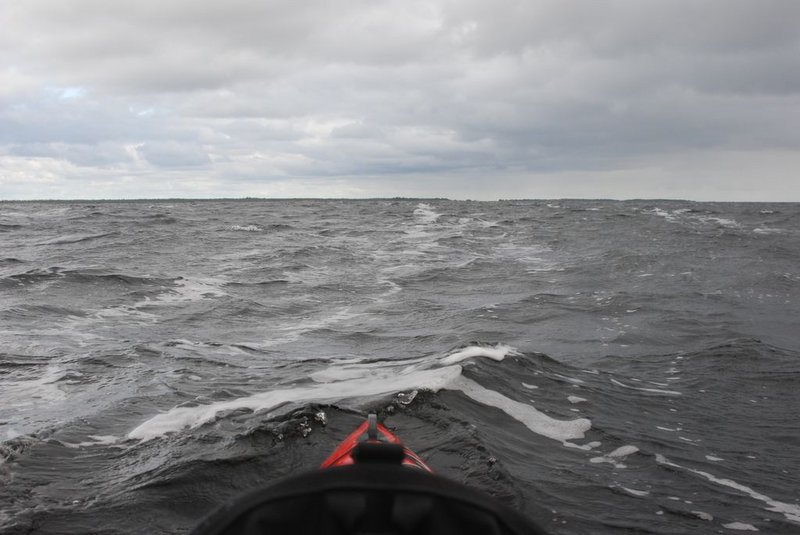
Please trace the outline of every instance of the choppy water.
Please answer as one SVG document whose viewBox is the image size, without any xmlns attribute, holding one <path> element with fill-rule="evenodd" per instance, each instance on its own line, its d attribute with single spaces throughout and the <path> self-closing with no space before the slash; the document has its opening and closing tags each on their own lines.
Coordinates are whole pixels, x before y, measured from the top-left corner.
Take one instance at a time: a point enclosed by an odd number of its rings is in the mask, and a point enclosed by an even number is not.
<svg viewBox="0 0 800 535">
<path fill-rule="evenodd" d="M 261 201 L 257 202 L 0 203 L 0 531 L 47 533 L 180 533 L 190 529 L 213 505 L 238 492 L 317 465 L 368 410 L 375 410 L 438 472 L 504 497 L 555 533 L 617 533 L 800 532 L 800 401 L 800 205 L 586 201 L 477 203 L 432 201 Z"/>
</svg>

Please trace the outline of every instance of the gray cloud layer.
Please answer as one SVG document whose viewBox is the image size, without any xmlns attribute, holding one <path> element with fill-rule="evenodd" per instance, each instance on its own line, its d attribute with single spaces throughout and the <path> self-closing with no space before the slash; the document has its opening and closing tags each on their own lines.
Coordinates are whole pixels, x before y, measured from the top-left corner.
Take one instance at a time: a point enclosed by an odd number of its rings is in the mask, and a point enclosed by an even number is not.
<svg viewBox="0 0 800 535">
<path fill-rule="evenodd" d="M 800 3 L 787 1 L 474 1 L 179 1 L 122 3 L 99 0 L 28 0 L 0 5 L 4 29 L 0 39 L 0 198 L 191 196 L 350 196 L 437 195 L 453 197 L 683 197 L 703 199 L 800 199 L 800 31 Z"/>
</svg>

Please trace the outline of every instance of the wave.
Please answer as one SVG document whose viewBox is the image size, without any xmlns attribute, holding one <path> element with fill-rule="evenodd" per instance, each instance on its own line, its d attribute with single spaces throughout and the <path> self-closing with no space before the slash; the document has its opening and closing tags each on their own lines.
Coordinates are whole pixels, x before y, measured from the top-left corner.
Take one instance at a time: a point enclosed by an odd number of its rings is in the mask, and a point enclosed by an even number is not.
<svg viewBox="0 0 800 535">
<path fill-rule="evenodd" d="M 174 224 L 178 222 L 178 219 L 167 214 L 161 213 L 151 214 L 145 217 L 150 221 L 159 224 Z"/>
<path fill-rule="evenodd" d="M 23 318 L 35 319 L 40 318 L 49 318 L 86 317 L 88 313 L 78 308 L 65 306 L 48 304 L 19 304 L 3 309 L 2 312 L 3 316 L 20 319 Z"/>
<path fill-rule="evenodd" d="M 753 232 L 757 234 L 782 234 L 789 232 L 785 229 L 780 228 L 762 227 L 758 227 L 754 229 L 753 228 Z"/>
<path fill-rule="evenodd" d="M 177 406 L 144 422 L 119 439 L 144 443 L 168 437 L 187 445 L 190 437 L 205 436 L 207 441 L 233 427 L 250 424 L 247 430 L 236 435 L 242 440 L 266 435 L 273 444 L 304 439 L 312 432 L 324 433 L 324 413 L 331 419 L 337 411 L 371 410 L 409 425 L 409 418 L 421 419 L 438 430 L 426 438 L 437 444 L 421 452 L 434 455 L 429 461 L 434 466 L 451 451 L 463 451 L 463 443 L 441 444 L 440 434 L 455 442 L 463 432 L 478 440 L 475 461 L 461 461 L 461 478 L 489 467 L 513 480 L 522 480 L 543 492 L 547 487 L 548 461 L 571 467 L 556 470 L 559 481 L 572 480 L 586 488 L 586 496 L 580 491 L 574 508 L 557 497 L 573 522 L 593 525 L 592 510 L 613 506 L 613 518 L 623 518 L 642 508 L 658 509 L 685 519 L 685 514 L 699 522 L 752 522 L 751 516 L 773 512 L 790 522 L 796 522 L 794 505 L 779 496 L 769 497 L 725 459 L 735 454 L 725 448 L 732 435 L 714 442 L 699 426 L 706 406 L 718 403 L 718 399 L 704 399 L 690 380 L 663 381 L 676 375 L 671 368 L 692 367 L 699 362 L 744 356 L 754 350 L 770 352 L 777 361 L 793 361 L 792 355 L 744 338 L 692 354 L 676 353 L 641 360 L 638 368 L 620 374 L 613 371 L 572 367 L 539 353 L 523 353 L 507 345 L 470 344 L 440 355 L 398 361 L 361 359 L 333 363 L 294 386 L 192 406 Z M 729 490 L 738 491 L 755 500 L 737 514 L 720 509 L 721 493 L 709 489 L 701 499 L 693 479 L 696 475 Z M 565 446 L 561 455 L 549 448 L 541 461 L 548 440 Z M 406 430 L 403 437 L 418 442 L 421 438 Z M 491 480 L 479 478 L 478 486 L 491 487 Z M 632 497 L 644 500 L 643 504 L 627 501 Z M 664 455 L 678 458 L 661 463 Z M 689 376 L 689 371 L 680 369 L 680 376 Z M 761 373 L 769 373 L 767 363 Z"/>
<path fill-rule="evenodd" d="M 777 512 L 783 514 L 789 520 L 800 525 L 800 505 L 781 502 L 769 497 L 746 486 L 730 479 L 718 477 L 704 471 L 682 466 L 671 461 L 662 455 L 656 454 L 656 460 L 658 463 L 672 468 L 684 470 L 697 475 L 713 483 L 734 489 L 747 495 L 756 500 L 761 501 L 770 506 L 766 510 Z M 741 528 L 732 528 L 728 526 L 731 529 L 743 529 Z"/>
<path fill-rule="evenodd" d="M 234 225 L 226 228 L 226 230 L 234 231 L 255 232 L 262 232 L 265 230 L 261 227 L 256 225 Z"/>
<path fill-rule="evenodd" d="M 24 285 L 34 285 L 57 280 L 65 284 L 84 285 L 111 285 L 131 287 L 148 286 L 164 287 L 169 286 L 182 279 L 178 277 L 174 279 L 140 276 L 133 275 L 117 272 L 93 269 L 71 269 L 55 266 L 53 267 L 36 269 L 0 278 L 0 285 L 10 287 Z"/>
<path fill-rule="evenodd" d="M 713 225 L 729 228 L 739 228 L 743 225 L 734 219 L 729 217 L 721 217 L 712 212 L 696 210 L 696 209 L 683 208 L 670 210 L 665 210 L 661 208 L 653 208 L 643 212 L 661 217 L 669 222 L 676 223 L 680 222 L 692 224 Z"/>
<path fill-rule="evenodd" d="M 72 244 L 84 242 L 103 238 L 119 234 L 116 232 L 107 232 L 109 233 L 89 234 L 74 234 L 64 235 L 41 242 L 35 243 L 39 246 Z"/>
<path fill-rule="evenodd" d="M 197 362 L 172 371 L 197 385 L 204 394 L 194 400 L 181 393 L 181 403 L 149 418 L 119 436 L 91 431 L 50 442 L 71 450 L 91 450 L 94 456 L 106 456 L 115 476 L 104 480 L 108 496 L 144 489 L 159 496 L 187 491 L 225 492 L 216 479 L 235 480 L 241 485 L 258 485 L 257 472 L 273 479 L 323 457 L 367 409 L 400 427 L 399 434 L 438 472 L 506 497 L 520 509 L 535 510 L 561 507 L 551 531 L 568 518 L 576 533 L 606 531 L 618 523 L 644 530 L 663 515 L 666 522 L 680 521 L 696 531 L 708 526 L 737 523 L 757 524 L 767 514 L 777 534 L 784 522 L 795 523 L 796 506 L 779 492 L 753 478 L 749 468 L 732 461 L 740 448 L 747 448 L 746 429 L 713 441 L 717 430 L 705 411 L 721 399 L 706 399 L 689 380 L 690 370 L 705 373 L 694 365 L 737 358 L 754 359 L 753 351 L 771 353 L 773 364 L 792 360 L 795 356 L 750 339 L 739 339 L 695 353 L 678 353 L 642 357 L 635 368 L 624 367 L 624 359 L 608 359 L 604 369 L 581 369 L 537 353 L 524 353 L 508 345 L 472 343 L 438 354 L 399 360 L 383 358 L 319 359 L 292 363 L 281 371 L 284 382 L 254 393 L 243 392 L 245 387 L 201 387 L 218 372 L 194 378 L 207 356 L 204 345 L 178 339 L 174 344 L 196 349 Z M 662 389 L 673 367 L 680 371 L 679 395 L 653 395 L 644 388 Z M 728 373 L 735 376 L 748 367 L 744 361 Z M 304 377 L 291 380 L 290 368 Z M 723 505 L 737 499 L 735 510 Z M 618 388 L 614 381 L 638 388 Z M 185 526 L 186 516 L 175 525 Z"/>
<path fill-rule="evenodd" d="M 294 227 L 287 224 L 272 224 L 264 226 L 256 224 L 246 224 L 244 225 L 233 225 L 225 228 L 226 230 L 233 231 L 255 232 L 276 231 L 292 230 Z"/>
<path fill-rule="evenodd" d="M 266 280 L 250 282 L 235 282 L 237 281 L 223 283 L 225 287 L 241 287 L 245 288 L 253 286 L 264 286 L 279 285 L 288 284 L 291 282 L 286 279 L 273 279 L 269 280 Z"/>
<path fill-rule="evenodd" d="M 443 215 L 440 213 L 435 211 L 433 207 L 426 203 L 419 203 L 415 209 L 413 213 L 416 219 L 422 223 L 426 224 L 435 222 Z"/>
<path fill-rule="evenodd" d="M 275 389 L 233 400 L 191 407 L 179 406 L 149 419 L 128 433 L 126 438 L 146 441 L 188 428 L 196 428 L 213 421 L 224 413 L 243 410 L 252 411 L 271 411 L 290 403 L 321 403 L 339 401 L 345 398 L 370 398 L 384 396 L 407 390 L 424 390 L 435 392 L 443 389 L 459 391 L 475 401 L 498 408 L 536 433 L 561 442 L 583 438 L 584 434 L 591 426 L 591 422 L 585 418 L 563 421 L 552 418 L 532 407 L 489 389 L 462 375 L 462 366 L 453 364 L 472 358 L 484 357 L 501 362 L 508 355 L 520 355 L 515 349 L 505 345 L 492 346 L 469 346 L 456 351 L 438 361 L 438 366 L 432 367 L 427 363 L 396 362 L 389 366 L 375 367 L 373 363 L 350 365 L 335 375 L 311 375 L 313 383 L 289 389 Z"/>
</svg>

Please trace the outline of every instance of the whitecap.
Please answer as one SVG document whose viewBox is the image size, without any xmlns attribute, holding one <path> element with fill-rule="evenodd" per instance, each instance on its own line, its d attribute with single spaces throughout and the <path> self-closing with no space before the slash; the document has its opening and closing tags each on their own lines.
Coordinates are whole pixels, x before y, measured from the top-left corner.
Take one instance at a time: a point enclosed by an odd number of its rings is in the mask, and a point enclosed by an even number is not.
<svg viewBox="0 0 800 535">
<path fill-rule="evenodd" d="M 442 364 L 449 365 L 458 363 L 466 359 L 476 357 L 484 357 L 492 359 L 496 361 L 502 361 L 507 355 L 518 356 L 522 354 L 517 350 L 510 346 L 503 344 L 498 344 L 494 347 L 480 346 L 469 346 L 461 349 L 445 357 L 441 361 Z"/>
<path fill-rule="evenodd" d="M 118 437 L 109 435 L 90 435 L 87 437 L 91 440 L 78 443 L 60 442 L 65 446 L 71 448 L 79 448 L 95 446 L 107 446 L 115 444 L 119 439 Z"/>
<path fill-rule="evenodd" d="M 419 203 L 414 211 L 414 215 L 423 223 L 432 223 L 436 221 L 442 214 L 434 211 L 433 207 L 426 203 Z"/>
<path fill-rule="evenodd" d="M 586 444 L 577 444 L 568 442 L 564 442 L 563 445 L 572 448 L 587 451 L 594 449 L 602 445 L 602 442 L 598 441 L 593 441 Z"/>
<path fill-rule="evenodd" d="M 631 445 L 626 445 L 618 448 L 613 451 L 607 455 L 608 457 L 617 458 L 625 457 L 639 451 L 638 447 Z"/>
<path fill-rule="evenodd" d="M 271 410 L 287 403 L 300 402 L 332 402 L 347 398 L 376 396 L 416 388 L 438 391 L 457 378 L 461 372 L 461 366 L 450 366 L 442 368 L 399 373 L 396 368 L 375 370 L 368 375 L 345 381 L 317 384 L 295 388 L 278 389 L 232 400 L 191 407 L 175 407 L 165 413 L 152 417 L 128 433 L 128 438 L 145 441 L 187 428 L 195 428 L 214 420 L 223 412 L 244 409 L 255 411 Z"/>
<path fill-rule="evenodd" d="M 554 373 L 552 375 L 565 381 L 571 383 L 574 385 L 586 384 L 584 383 L 586 382 L 580 379 L 569 377 L 560 374 Z"/>
<path fill-rule="evenodd" d="M 725 478 L 719 478 L 707 472 L 686 467 L 677 464 L 670 461 L 661 454 L 656 454 L 656 462 L 670 467 L 682 469 L 700 476 L 709 481 L 737 490 L 769 505 L 767 510 L 781 513 L 789 520 L 796 523 L 800 523 L 800 506 L 795 504 L 786 503 L 775 500 L 748 487 L 732 480 Z M 729 528 L 732 529 L 741 529 L 739 528 Z"/>
<path fill-rule="evenodd" d="M 646 392 L 666 395 L 675 396 L 679 396 L 683 393 L 676 391 L 647 388 L 634 387 L 623 383 L 615 379 L 611 378 L 610 380 L 612 383 L 625 388 Z"/>
<path fill-rule="evenodd" d="M 760 531 L 756 527 L 750 524 L 738 522 L 733 522 L 724 524 L 723 523 L 723 527 L 733 530 L 750 531 Z"/>
<path fill-rule="evenodd" d="M 444 388 L 459 390 L 472 399 L 482 404 L 498 408 L 527 427 L 535 433 L 561 442 L 567 445 L 566 441 L 584 438 L 586 432 L 591 428 L 591 421 L 585 418 L 570 420 L 558 420 L 550 417 L 531 406 L 511 399 L 495 391 L 487 389 L 466 377 L 459 376 Z"/>
<path fill-rule="evenodd" d="M 210 298 L 222 297 L 229 295 L 221 289 L 227 281 L 221 279 L 209 278 L 183 278 L 175 282 L 175 287 L 166 292 L 161 294 L 154 300 L 147 300 L 136 304 L 134 307 L 144 305 L 151 305 L 157 302 L 168 304 L 195 301 Z"/>
<path fill-rule="evenodd" d="M 483 356 L 498 360 L 516 351 L 507 346 L 488 348 L 475 346 L 461 351 L 445 359 L 448 366 L 432 369 L 420 369 L 420 364 L 413 364 L 402 369 L 395 366 L 377 369 L 371 366 L 357 364 L 316 372 L 310 376 L 316 383 L 293 388 L 278 389 L 232 400 L 191 407 L 174 407 L 165 413 L 154 416 L 128 433 L 127 438 L 145 441 L 187 428 L 195 428 L 213 421 L 225 412 L 243 409 L 254 411 L 269 411 L 289 403 L 332 402 L 344 399 L 380 396 L 395 392 L 422 389 L 437 391 L 444 389 L 460 391 L 478 403 L 498 408 L 527 427 L 535 433 L 561 442 L 566 446 L 574 446 L 566 441 L 582 438 L 591 427 L 591 421 L 585 418 L 564 421 L 551 418 L 530 405 L 513 400 L 497 392 L 488 389 L 461 375 L 462 367 L 453 363 L 475 356 Z"/>
<path fill-rule="evenodd" d="M 712 222 L 724 227 L 733 228 L 740 226 L 738 222 L 734 220 L 730 219 L 715 217 L 707 217 L 701 216 L 697 218 L 697 219 L 703 222 Z"/>
<path fill-rule="evenodd" d="M 633 489 L 625 487 L 618 487 L 621 489 L 630 494 L 634 496 L 641 497 L 648 496 L 650 493 L 650 491 L 645 491 Z"/>
<path fill-rule="evenodd" d="M 639 451 L 638 447 L 631 445 L 626 445 L 620 447 L 605 455 L 591 458 L 590 463 L 608 463 L 613 464 L 615 468 L 626 468 L 626 465 L 620 462 L 619 461 L 630 455 L 631 455 Z"/>
<path fill-rule="evenodd" d="M 15 408 L 30 407 L 55 404 L 66 399 L 66 394 L 58 387 L 58 381 L 64 377 L 65 370 L 54 363 L 49 363 L 45 368 L 41 376 L 35 379 L 5 380 L 2 388 L 3 404 L 4 408 Z"/>
<path fill-rule="evenodd" d="M 655 209 L 645 212 L 664 218 L 668 221 L 673 222 L 677 221 L 676 215 L 682 212 L 678 211 L 675 211 L 672 213 L 663 210 L 659 208 L 653 208 Z"/>
</svg>

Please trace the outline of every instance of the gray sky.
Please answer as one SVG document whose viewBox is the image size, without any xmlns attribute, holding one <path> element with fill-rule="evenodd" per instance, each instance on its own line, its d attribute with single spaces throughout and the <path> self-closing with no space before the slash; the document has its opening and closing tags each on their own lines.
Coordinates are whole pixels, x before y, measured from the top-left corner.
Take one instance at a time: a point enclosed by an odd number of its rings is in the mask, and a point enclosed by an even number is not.
<svg viewBox="0 0 800 535">
<path fill-rule="evenodd" d="M 763 0 L 476 1 L 184 0 L 24 0 L 0 2 L 0 199 L 188 197 L 336 197 L 435 196 L 478 199 L 577 197 L 800 201 L 800 2 Z"/>
</svg>

